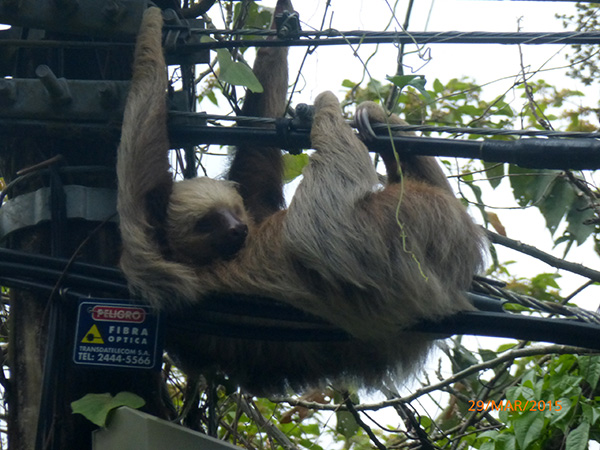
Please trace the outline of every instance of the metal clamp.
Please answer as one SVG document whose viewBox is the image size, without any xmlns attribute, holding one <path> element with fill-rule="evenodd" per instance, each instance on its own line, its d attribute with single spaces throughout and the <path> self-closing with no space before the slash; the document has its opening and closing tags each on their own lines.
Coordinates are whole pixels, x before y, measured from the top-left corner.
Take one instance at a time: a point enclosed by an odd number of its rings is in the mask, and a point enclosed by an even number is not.
<svg viewBox="0 0 600 450">
<path fill-rule="evenodd" d="M 6 202 L 0 210 L 0 239 L 15 231 L 51 220 L 50 188 L 45 187 L 33 192 L 21 195 Z M 79 185 L 65 185 L 64 190 L 66 197 L 66 213 L 67 219 L 79 219 L 100 222 L 106 220 L 117 221 L 116 208 L 116 201 L 117 195 L 116 190 L 104 188 L 92 188 Z"/>
</svg>

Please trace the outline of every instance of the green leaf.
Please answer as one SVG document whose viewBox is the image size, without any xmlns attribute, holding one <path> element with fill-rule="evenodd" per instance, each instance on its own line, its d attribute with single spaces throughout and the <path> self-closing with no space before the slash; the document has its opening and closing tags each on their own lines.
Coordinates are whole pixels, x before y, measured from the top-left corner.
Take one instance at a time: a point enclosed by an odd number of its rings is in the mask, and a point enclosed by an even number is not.
<svg viewBox="0 0 600 450">
<path fill-rule="evenodd" d="M 515 436 L 508 434 L 500 434 L 495 441 L 495 445 L 494 450 L 516 450 L 516 445 Z"/>
<path fill-rule="evenodd" d="M 562 277 L 558 274 L 554 273 L 542 273 L 537 275 L 531 279 L 531 284 L 534 289 L 541 291 L 547 291 L 548 287 L 549 288 L 561 289 L 555 279 Z"/>
<path fill-rule="evenodd" d="M 303 448 L 309 449 L 312 450 L 325 450 L 320 446 L 315 443 L 313 439 L 299 439 L 299 444 L 303 446 Z M 279 448 L 281 447 L 276 447 Z"/>
<path fill-rule="evenodd" d="M 579 359 L 580 368 L 580 372 L 593 390 L 595 390 L 598 384 L 600 377 L 600 356 L 580 356 Z"/>
<path fill-rule="evenodd" d="M 249 66 L 239 61 L 234 61 L 230 52 L 226 49 L 217 49 L 217 58 L 220 68 L 219 75 L 219 79 L 224 82 L 237 86 L 243 86 L 256 93 L 263 93 L 263 87 Z M 200 42 L 214 42 L 214 39 L 207 36 L 203 36 Z"/>
<path fill-rule="evenodd" d="M 219 106 L 218 103 L 218 101 L 214 91 L 211 91 L 207 93 L 206 96 L 215 106 Z"/>
<path fill-rule="evenodd" d="M 537 203 L 550 189 L 551 185 L 558 175 L 558 172 L 552 171 L 543 171 L 539 170 L 522 168 L 511 164 L 509 167 L 510 181 L 514 196 L 520 206 L 524 207 Z"/>
<path fill-rule="evenodd" d="M 432 99 L 430 95 L 425 88 L 426 81 L 425 77 L 420 75 L 397 75 L 392 77 L 388 76 L 386 78 L 400 89 L 400 91 L 407 86 L 411 86 L 418 90 L 428 101 Z"/>
<path fill-rule="evenodd" d="M 344 436 L 345 439 L 348 440 L 356 436 L 360 428 L 353 415 L 348 411 L 341 410 L 336 412 L 336 417 L 337 421 L 336 428 L 336 432 Z M 334 401 L 341 404 L 344 400 L 341 393 L 336 392 L 334 395 Z M 359 404 L 360 400 L 356 393 L 352 393 L 350 396 L 351 401 L 355 404 Z"/>
<path fill-rule="evenodd" d="M 350 412 L 346 411 L 338 411 L 336 413 L 337 423 L 336 428 L 336 432 L 344 436 L 346 440 L 350 439 L 355 436 L 358 432 L 360 428 L 354 417 Z"/>
<path fill-rule="evenodd" d="M 485 349 L 479 349 L 479 353 L 481 357 L 483 362 L 491 360 L 497 357 L 497 353 L 491 350 Z"/>
<path fill-rule="evenodd" d="M 568 397 L 577 396 L 581 394 L 581 388 L 580 384 L 583 377 L 568 376 L 562 375 L 564 376 L 554 376 L 559 380 L 550 379 L 549 385 L 554 392 L 560 393 L 561 397 Z"/>
<path fill-rule="evenodd" d="M 508 103 L 505 102 L 505 101 L 501 99 L 494 102 L 495 111 L 493 113 L 496 115 L 503 115 L 509 117 L 514 117 L 515 114 L 513 110 Z"/>
<path fill-rule="evenodd" d="M 459 107 L 458 106 L 457 111 L 462 115 L 468 115 L 472 117 L 476 117 L 481 115 L 482 111 L 477 107 L 473 105 L 463 105 Z"/>
<path fill-rule="evenodd" d="M 552 411 L 550 415 L 550 424 L 554 426 L 554 425 L 558 424 L 561 420 L 566 419 L 571 416 L 572 412 L 573 405 L 570 399 L 564 398 L 560 398 L 559 400 L 555 400 L 552 405 Z"/>
<path fill-rule="evenodd" d="M 486 172 L 486 177 L 492 188 L 497 188 L 500 184 L 505 174 L 505 164 L 499 163 L 491 163 L 482 161 Z"/>
<path fill-rule="evenodd" d="M 346 80 L 343 80 L 342 85 L 344 87 L 352 89 L 353 88 L 358 84 L 348 79 L 344 79 Z"/>
<path fill-rule="evenodd" d="M 243 63 L 238 61 L 234 61 L 230 53 L 227 49 L 217 49 L 217 59 L 220 67 L 219 78 L 223 81 L 232 85 L 248 87 L 247 88 L 256 93 L 262 93 L 264 89 L 250 67 Z"/>
<path fill-rule="evenodd" d="M 595 407 L 589 404 L 583 403 L 581 405 L 583 417 L 592 425 L 596 424 L 597 421 L 600 416 L 600 409 L 599 407 Z"/>
<path fill-rule="evenodd" d="M 498 347 L 497 352 L 500 353 L 511 350 L 515 348 L 517 344 L 513 343 L 505 343 L 507 344 L 503 344 Z"/>
<path fill-rule="evenodd" d="M 383 93 L 382 90 L 382 86 L 381 82 L 375 79 L 372 79 L 368 81 L 366 89 L 367 93 L 371 99 L 375 101 L 381 98 Z"/>
<path fill-rule="evenodd" d="M 563 178 L 556 177 L 554 180 L 549 191 L 538 204 L 538 206 L 546 221 L 546 226 L 553 235 L 561 221 L 575 200 L 575 193 L 572 185 Z"/>
<path fill-rule="evenodd" d="M 303 153 L 299 155 L 284 154 L 283 157 L 284 172 L 283 177 L 284 183 L 288 183 L 292 181 L 296 178 L 301 175 L 304 168 L 309 162 L 309 155 Z"/>
<path fill-rule="evenodd" d="M 444 90 L 444 86 L 440 80 L 436 78 L 433 83 L 433 89 L 436 94 L 440 94 Z"/>
<path fill-rule="evenodd" d="M 515 414 L 514 424 L 515 436 L 520 448 L 524 450 L 533 442 L 539 440 L 541 437 L 544 424 L 544 415 L 539 412 L 533 412 L 523 413 L 520 411 L 516 411 Z"/>
<path fill-rule="evenodd" d="M 589 440 L 590 424 L 584 420 L 578 427 L 570 432 L 567 437 L 565 450 L 585 450 L 588 448 Z"/>
<path fill-rule="evenodd" d="M 110 412 L 115 409 L 122 406 L 127 406 L 135 409 L 139 409 L 145 405 L 144 399 L 130 392 L 121 392 L 113 397 L 110 393 L 100 394 L 88 394 L 82 398 L 71 403 L 73 413 L 82 415 L 95 424 L 103 428 L 106 424 L 107 418 Z"/>
<path fill-rule="evenodd" d="M 575 199 L 570 205 L 566 218 L 568 224 L 566 232 L 571 237 L 580 245 L 591 235 L 594 230 L 594 226 L 586 223 L 588 221 L 592 219 L 595 215 L 593 208 L 589 208 L 589 199 L 584 196 L 575 196 Z"/>
<path fill-rule="evenodd" d="M 258 5 L 252 1 L 248 9 L 248 15 L 243 29 L 264 29 L 270 26 L 271 21 L 274 10 L 275 9 Z M 241 10 L 241 2 L 238 2 L 234 8 L 234 22 L 237 21 Z M 256 38 L 256 36 L 249 36 L 248 39 Z"/>
</svg>

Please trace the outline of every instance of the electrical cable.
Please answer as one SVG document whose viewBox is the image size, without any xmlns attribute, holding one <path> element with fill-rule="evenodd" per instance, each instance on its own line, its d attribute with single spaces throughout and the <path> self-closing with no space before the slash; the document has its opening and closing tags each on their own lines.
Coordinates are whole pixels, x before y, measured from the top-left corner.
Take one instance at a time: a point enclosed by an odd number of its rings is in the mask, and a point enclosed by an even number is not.
<svg viewBox="0 0 600 450">
<path fill-rule="evenodd" d="M 186 332 L 227 338 L 257 340 L 274 340 L 292 342 L 329 342 L 354 339 L 342 330 L 308 313 L 274 300 L 245 295 L 212 295 L 200 303 L 172 311 L 162 311 L 166 318 L 167 332 Z M 456 334 L 470 334 L 552 342 L 600 350 L 599 325 L 584 322 L 581 318 L 559 319 L 555 318 L 533 317 L 505 312 L 502 307 L 507 301 L 487 295 L 468 293 L 469 297 L 478 310 L 461 312 L 440 321 L 418 323 L 411 331 L 431 333 L 441 336 Z M 4 286 L 47 293 L 55 291 L 57 282 L 61 280 L 62 293 L 72 299 L 101 294 L 121 298 L 128 298 L 126 284 L 118 269 L 79 262 L 70 263 L 65 259 L 30 254 L 13 250 L 0 249 L 0 284 Z M 577 307 L 571 308 L 568 313 L 577 318 Z"/>
</svg>

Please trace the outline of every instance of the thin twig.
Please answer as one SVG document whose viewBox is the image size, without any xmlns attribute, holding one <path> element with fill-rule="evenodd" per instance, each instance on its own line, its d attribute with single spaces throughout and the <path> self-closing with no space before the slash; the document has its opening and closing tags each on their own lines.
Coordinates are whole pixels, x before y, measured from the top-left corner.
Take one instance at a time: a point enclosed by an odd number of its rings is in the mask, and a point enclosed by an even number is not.
<svg viewBox="0 0 600 450">
<path fill-rule="evenodd" d="M 244 396 L 240 396 L 239 405 L 247 416 L 257 423 L 257 425 L 265 430 L 266 434 L 274 439 L 286 450 L 298 450 L 296 446 L 292 443 L 286 435 L 271 423 L 264 418 L 257 409 L 250 404 Z"/>
<path fill-rule="evenodd" d="M 407 403 L 427 394 L 444 388 L 476 373 L 495 367 L 500 364 L 520 358 L 551 354 L 582 354 L 591 355 L 598 354 L 598 351 L 584 348 L 560 345 L 554 345 L 538 346 L 515 350 L 511 350 L 494 359 L 477 364 L 471 366 L 438 383 L 417 389 L 411 394 L 404 397 L 388 400 L 376 403 L 353 405 L 357 411 L 374 411 L 394 406 L 399 403 Z M 316 402 L 312 402 L 302 401 L 295 398 L 286 397 L 284 398 L 272 398 L 271 401 L 277 403 L 286 403 L 292 406 L 301 406 L 308 409 L 333 411 L 348 410 L 346 404 L 324 404 Z"/>
<path fill-rule="evenodd" d="M 491 242 L 512 249 L 540 260 L 553 267 L 571 272 L 580 275 L 596 282 L 600 282 L 600 272 L 589 268 L 578 263 L 569 262 L 542 251 L 533 246 L 500 235 L 491 231 L 487 230 L 487 235 Z"/>
<path fill-rule="evenodd" d="M 363 421 L 350 398 L 350 394 L 347 391 L 343 393 L 344 399 L 344 403 L 347 409 L 352 415 L 357 423 L 367 434 L 376 447 L 380 450 L 387 450 L 386 446 L 382 444 L 379 440 L 375 435 L 369 426 Z"/>
</svg>

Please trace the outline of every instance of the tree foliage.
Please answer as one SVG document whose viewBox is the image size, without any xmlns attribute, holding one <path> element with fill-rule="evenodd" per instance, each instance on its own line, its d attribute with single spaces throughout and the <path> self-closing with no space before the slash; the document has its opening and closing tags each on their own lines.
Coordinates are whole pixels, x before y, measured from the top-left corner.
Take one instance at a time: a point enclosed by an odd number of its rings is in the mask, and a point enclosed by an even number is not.
<svg viewBox="0 0 600 450">
<path fill-rule="evenodd" d="M 571 65 L 567 75 L 579 80 L 586 85 L 590 85 L 596 83 L 600 74 L 599 64 L 600 58 L 597 47 L 590 45 L 572 45 L 573 52 L 569 56 L 569 61 Z M 561 19 L 565 28 L 574 25 L 576 30 L 584 32 L 589 31 L 597 31 L 600 25 L 599 16 L 600 11 L 598 3 L 578 3 L 575 5 L 577 13 L 569 15 L 558 15 L 557 17 Z"/>
</svg>

